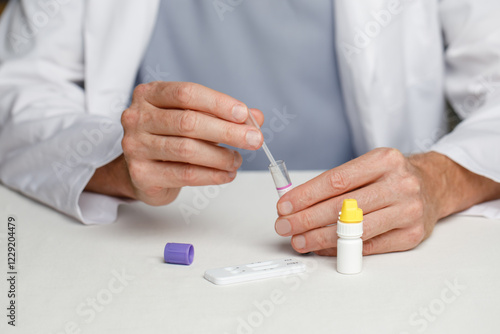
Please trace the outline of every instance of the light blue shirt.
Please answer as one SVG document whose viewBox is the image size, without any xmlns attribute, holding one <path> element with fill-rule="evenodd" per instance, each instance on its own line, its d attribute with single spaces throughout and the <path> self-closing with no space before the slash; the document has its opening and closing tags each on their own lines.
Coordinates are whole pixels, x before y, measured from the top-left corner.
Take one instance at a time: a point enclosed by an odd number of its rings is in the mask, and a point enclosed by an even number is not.
<svg viewBox="0 0 500 334">
<path fill-rule="evenodd" d="M 277 1 L 265 0 L 231 1 L 162 0 L 155 28 L 137 77 L 137 83 L 159 80 L 196 82 L 239 99 L 250 107 L 262 110 L 266 119 L 262 129 L 265 140 L 276 159 L 284 160 L 289 170 L 306 169 L 329 169 L 354 158 L 350 132 L 343 106 L 334 45 L 335 36 L 333 16 L 333 0 L 285 0 Z M 262 149 L 256 152 L 239 150 L 243 157 L 242 169 L 267 169 L 269 163 Z"/>
</svg>

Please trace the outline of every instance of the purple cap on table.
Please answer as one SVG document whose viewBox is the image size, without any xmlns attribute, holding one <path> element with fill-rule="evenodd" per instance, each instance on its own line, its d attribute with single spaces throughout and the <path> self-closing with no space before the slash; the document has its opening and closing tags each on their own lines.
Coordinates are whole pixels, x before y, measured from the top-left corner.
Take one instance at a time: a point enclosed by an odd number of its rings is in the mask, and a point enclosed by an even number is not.
<svg viewBox="0 0 500 334">
<path fill-rule="evenodd" d="M 164 250 L 164 259 L 166 263 L 176 264 L 189 265 L 193 262 L 194 254 L 194 249 L 193 245 L 189 244 L 179 243 L 166 243 Z"/>
</svg>

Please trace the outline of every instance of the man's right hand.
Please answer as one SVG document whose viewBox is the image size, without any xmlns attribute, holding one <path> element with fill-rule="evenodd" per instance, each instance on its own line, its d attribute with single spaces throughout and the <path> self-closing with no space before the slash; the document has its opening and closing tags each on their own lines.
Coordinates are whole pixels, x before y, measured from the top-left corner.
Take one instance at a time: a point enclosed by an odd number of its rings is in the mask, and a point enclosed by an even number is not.
<svg viewBox="0 0 500 334">
<path fill-rule="evenodd" d="M 124 130 L 124 136 L 122 141 L 123 155 L 109 164 L 98 169 L 88 184 L 86 190 L 110 195 L 134 198 L 151 205 L 164 205 L 173 201 L 183 186 L 197 186 L 228 183 L 234 179 L 243 159 L 238 152 L 218 145 L 220 143 L 239 148 L 253 150 L 260 148 L 263 142 L 263 134 L 253 126 L 243 124 L 249 118 L 247 105 L 229 96 L 198 84 L 185 82 L 154 82 L 137 86 L 134 91 L 131 106 L 123 112 L 121 120 Z M 251 112 L 260 125 L 263 121 L 263 114 L 258 110 L 252 108 Z M 112 181 L 115 185 L 105 184 Z"/>
</svg>

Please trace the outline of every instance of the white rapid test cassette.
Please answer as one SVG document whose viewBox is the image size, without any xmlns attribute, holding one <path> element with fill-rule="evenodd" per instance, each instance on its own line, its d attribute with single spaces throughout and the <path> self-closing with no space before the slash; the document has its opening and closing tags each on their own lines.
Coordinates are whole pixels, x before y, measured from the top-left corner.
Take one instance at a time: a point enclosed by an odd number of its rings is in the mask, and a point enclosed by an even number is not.
<svg viewBox="0 0 500 334">
<path fill-rule="evenodd" d="M 204 278 L 213 283 L 218 285 L 222 285 L 245 282 L 275 277 L 285 276 L 304 272 L 306 268 L 305 264 L 291 258 L 287 258 L 285 259 L 273 260 L 261 262 L 256 262 L 248 264 L 219 268 L 207 270 L 204 275 Z"/>
</svg>

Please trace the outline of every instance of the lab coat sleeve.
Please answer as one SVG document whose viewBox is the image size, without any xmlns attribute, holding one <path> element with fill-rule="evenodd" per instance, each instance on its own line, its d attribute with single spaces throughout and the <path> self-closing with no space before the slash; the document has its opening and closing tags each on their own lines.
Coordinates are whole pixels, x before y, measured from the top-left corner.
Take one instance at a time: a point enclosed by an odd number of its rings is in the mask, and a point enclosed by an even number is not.
<svg viewBox="0 0 500 334">
<path fill-rule="evenodd" d="M 77 219 L 88 224 L 108 223 L 115 220 L 117 208 L 121 200 L 97 194 L 83 193 L 84 188 L 97 168 L 106 164 L 121 154 L 122 129 L 118 117 L 111 117 L 104 112 L 91 114 L 86 108 L 84 81 L 85 74 L 83 50 L 84 1 L 39 1 L 17 0 L 9 3 L 0 23 L 0 179 L 5 185 Z"/>
<path fill-rule="evenodd" d="M 492 0 L 442 0 L 440 4 L 440 13 L 445 41 L 445 60 L 446 64 L 445 87 L 447 97 L 454 109 L 463 120 L 454 130 L 436 143 L 431 149 L 447 156 L 462 166 L 475 173 L 500 183 L 500 19 L 500 1 Z"/>
</svg>

